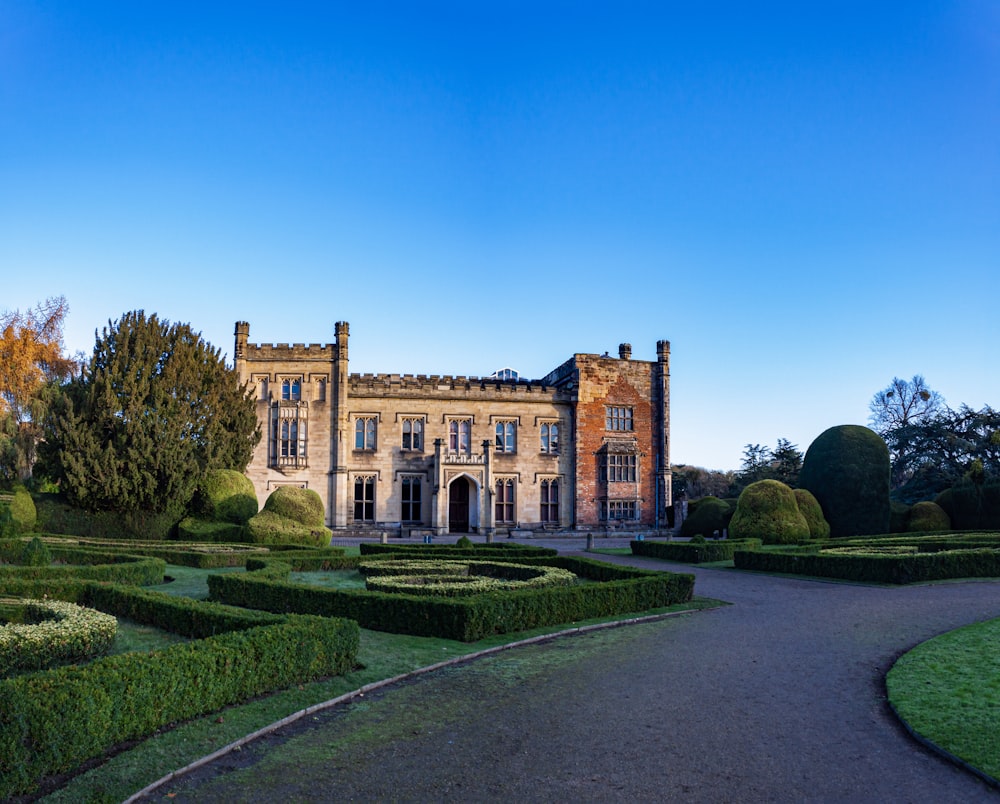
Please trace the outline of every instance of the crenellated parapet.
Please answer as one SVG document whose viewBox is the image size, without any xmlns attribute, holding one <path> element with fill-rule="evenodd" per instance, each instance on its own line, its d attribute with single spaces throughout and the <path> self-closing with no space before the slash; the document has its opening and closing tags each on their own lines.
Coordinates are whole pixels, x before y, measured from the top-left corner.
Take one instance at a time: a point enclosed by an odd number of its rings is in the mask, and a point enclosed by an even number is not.
<svg viewBox="0 0 1000 804">
<path fill-rule="evenodd" d="M 243 348 L 243 357 L 248 360 L 319 360 L 332 361 L 335 356 L 335 344 L 289 344 L 285 343 L 269 344 L 252 344 L 246 343 Z"/>
<path fill-rule="evenodd" d="M 455 399 L 459 397 L 482 401 L 495 400 L 508 400 L 516 398 L 549 399 L 554 400 L 561 397 L 561 392 L 536 380 L 502 380 L 469 376 L 406 374 L 365 374 L 349 375 L 349 393 L 351 397 L 374 396 L 405 396 Z"/>
</svg>

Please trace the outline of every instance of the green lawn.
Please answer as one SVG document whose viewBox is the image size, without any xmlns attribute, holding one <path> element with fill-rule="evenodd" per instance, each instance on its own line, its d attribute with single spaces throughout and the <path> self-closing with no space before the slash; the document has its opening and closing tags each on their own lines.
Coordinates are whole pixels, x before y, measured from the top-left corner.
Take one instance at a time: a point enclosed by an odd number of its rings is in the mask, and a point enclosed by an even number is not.
<svg viewBox="0 0 1000 804">
<path fill-rule="evenodd" d="M 1000 779 L 1000 618 L 951 631 L 921 644 L 900 658 L 886 676 L 889 701 L 902 719 L 919 735 L 995 779 Z"/>
</svg>

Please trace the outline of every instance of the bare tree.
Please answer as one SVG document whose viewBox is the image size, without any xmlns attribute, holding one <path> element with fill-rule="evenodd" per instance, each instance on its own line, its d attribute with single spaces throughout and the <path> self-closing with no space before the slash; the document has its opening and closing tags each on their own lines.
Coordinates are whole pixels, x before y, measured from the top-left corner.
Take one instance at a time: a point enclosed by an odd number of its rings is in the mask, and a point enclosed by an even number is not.
<svg viewBox="0 0 1000 804">
<path fill-rule="evenodd" d="M 869 406 L 870 412 L 869 421 L 873 429 L 887 440 L 896 431 L 906 426 L 918 424 L 930 419 L 944 409 L 944 400 L 942 396 L 928 387 L 924 378 L 920 375 L 916 375 L 908 381 L 895 377 L 888 387 L 874 395 Z"/>
</svg>

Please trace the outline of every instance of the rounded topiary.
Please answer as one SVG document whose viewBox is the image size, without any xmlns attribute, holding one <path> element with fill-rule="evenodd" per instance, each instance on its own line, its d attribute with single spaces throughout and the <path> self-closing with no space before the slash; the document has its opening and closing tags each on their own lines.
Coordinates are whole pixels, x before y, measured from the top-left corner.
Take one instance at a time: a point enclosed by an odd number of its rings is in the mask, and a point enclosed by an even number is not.
<svg viewBox="0 0 1000 804">
<path fill-rule="evenodd" d="M 823 515 L 822 508 L 812 493 L 805 489 L 798 488 L 793 490 L 797 505 L 808 526 L 811 539 L 827 539 L 830 534 L 830 527 Z"/>
<path fill-rule="evenodd" d="M 332 534 L 330 530 L 322 526 L 308 527 L 286 517 L 279 516 L 272 511 L 263 510 L 247 522 L 246 530 L 250 541 L 257 544 L 297 544 L 321 547 L 329 546 Z"/>
<path fill-rule="evenodd" d="M 799 486 L 812 492 L 820 504 L 833 537 L 883 534 L 888 532 L 890 511 L 890 461 L 888 449 L 883 439 L 867 427 L 852 425 L 843 425 L 828 429 L 815 439 L 806 452 L 799 478 Z"/>
<path fill-rule="evenodd" d="M 290 486 L 280 486 L 272 492 L 265 502 L 263 510 L 291 520 L 307 527 L 324 527 L 325 513 L 321 498 L 315 490 Z"/>
<path fill-rule="evenodd" d="M 907 527 L 907 532 L 946 531 L 951 530 L 951 520 L 946 511 L 939 504 L 929 501 L 924 501 L 914 504 L 911 509 Z"/>
<path fill-rule="evenodd" d="M 23 486 L 17 485 L 6 495 L 7 499 L 0 503 L 0 507 L 7 513 L 3 518 L 5 522 L 5 530 L 9 530 L 13 534 L 30 532 L 34 530 L 37 520 L 37 512 L 35 504 L 29 492 Z"/>
<path fill-rule="evenodd" d="M 235 470 L 211 470 L 206 472 L 196 492 L 193 509 L 199 518 L 219 522 L 228 522 L 244 526 L 252 516 L 258 513 L 259 507 L 255 489 L 252 482 L 246 475 Z"/>
<path fill-rule="evenodd" d="M 717 531 L 720 535 L 729 525 L 734 509 L 729 503 L 716 497 L 708 496 L 698 500 L 696 505 L 692 502 L 690 515 L 682 522 L 679 535 L 685 538 L 691 538 L 698 535 L 711 536 Z"/>
<path fill-rule="evenodd" d="M 456 547 L 461 548 L 467 548 L 471 549 L 473 546 L 473 542 L 467 536 L 463 536 L 458 539 L 456 543 Z"/>
<path fill-rule="evenodd" d="M 799 510 L 795 494 L 789 486 L 776 480 L 762 480 L 751 484 L 744 489 L 738 500 L 736 509 L 729 526 L 730 537 L 735 539 L 758 538 L 765 544 L 786 544 L 798 542 L 810 538 L 810 528 L 805 518 Z"/>
</svg>

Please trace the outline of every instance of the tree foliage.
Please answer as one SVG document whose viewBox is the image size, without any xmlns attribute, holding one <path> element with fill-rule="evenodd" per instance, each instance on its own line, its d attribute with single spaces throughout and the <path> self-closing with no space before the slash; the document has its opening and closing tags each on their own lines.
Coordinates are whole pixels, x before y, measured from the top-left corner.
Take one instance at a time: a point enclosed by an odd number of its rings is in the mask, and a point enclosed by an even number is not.
<svg viewBox="0 0 1000 804">
<path fill-rule="evenodd" d="M 244 470 L 260 437 L 253 402 L 218 352 L 186 324 L 173 324 L 134 310 L 104 328 L 80 377 L 70 382 L 47 420 L 44 449 L 47 470 L 58 481 L 71 501 L 88 511 L 153 512 L 182 512 L 206 471 L 212 469 Z"/>
<path fill-rule="evenodd" d="M 855 425 L 843 425 L 827 429 L 815 439 L 806 452 L 800 477 L 800 485 L 812 493 L 820 504 L 832 537 L 883 534 L 888 532 L 890 511 L 889 490 L 890 463 L 888 450 L 884 441 L 871 429 Z"/>
<path fill-rule="evenodd" d="M 684 498 L 694 500 L 709 496 L 722 498 L 732 496 L 738 496 L 733 491 L 736 478 L 734 471 L 709 470 L 701 467 L 679 464 L 674 464 L 671 469 L 673 498 L 678 501 Z"/>
<path fill-rule="evenodd" d="M 964 405 L 956 411 L 946 407 L 934 415 L 896 429 L 890 434 L 889 442 L 893 457 L 893 476 L 896 495 L 906 503 L 932 499 L 937 493 L 965 479 L 1000 480 L 1000 412 L 988 406 L 978 411 Z"/>
<path fill-rule="evenodd" d="M 25 312 L 17 311 L 0 313 L 0 479 L 27 479 L 31 474 L 42 422 L 52 397 L 52 386 L 72 373 L 75 362 L 63 355 L 63 326 L 69 308 L 64 296 L 50 298 Z"/>
</svg>

